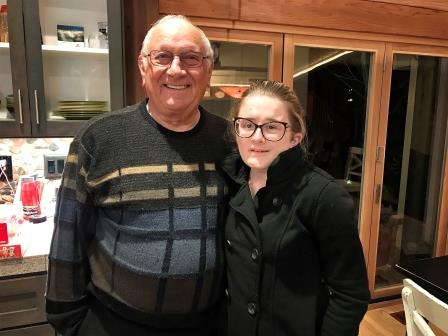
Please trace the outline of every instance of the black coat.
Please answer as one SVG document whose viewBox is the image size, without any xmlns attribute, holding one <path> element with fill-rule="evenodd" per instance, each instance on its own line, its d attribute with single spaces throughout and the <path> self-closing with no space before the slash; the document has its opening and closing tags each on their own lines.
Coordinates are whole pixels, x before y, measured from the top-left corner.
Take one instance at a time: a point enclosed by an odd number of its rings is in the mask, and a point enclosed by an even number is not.
<svg viewBox="0 0 448 336">
<path fill-rule="evenodd" d="M 298 146 L 282 153 L 269 169 L 266 187 L 260 189 L 253 200 L 247 182 L 248 170 L 237 154 L 229 156 L 222 167 L 230 178 L 230 189 L 232 197 L 225 229 L 229 305 L 228 310 L 229 336 L 313 336 L 317 335 L 334 336 L 358 336 L 359 323 L 366 311 L 370 296 L 364 258 L 355 221 L 352 199 L 328 174 L 306 162 Z"/>
</svg>

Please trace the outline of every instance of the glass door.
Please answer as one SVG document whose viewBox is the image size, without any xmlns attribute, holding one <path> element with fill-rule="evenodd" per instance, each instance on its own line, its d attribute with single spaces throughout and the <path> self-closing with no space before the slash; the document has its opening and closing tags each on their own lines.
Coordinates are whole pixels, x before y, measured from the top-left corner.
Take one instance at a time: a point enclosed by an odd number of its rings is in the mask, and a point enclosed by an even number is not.
<svg viewBox="0 0 448 336">
<path fill-rule="evenodd" d="M 281 34 L 267 33 L 244 32 L 237 30 L 229 30 L 209 28 L 202 28 L 211 42 L 214 52 L 214 69 L 212 75 L 210 88 L 206 92 L 201 104 L 208 111 L 226 118 L 228 117 L 233 104 L 234 100 L 239 99 L 252 81 L 271 79 L 281 80 L 281 58 L 280 56 L 283 45 Z"/>
<path fill-rule="evenodd" d="M 379 225 L 376 233 L 373 238 L 377 240 L 375 271 L 375 291 L 377 296 L 398 292 L 396 287 L 401 287 L 403 277 L 393 269 L 396 263 L 437 256 L 438 233 L 444 224 L 440 221 L 441 201 L 444 190 L 443 182 L 447 149 L 446 145 L 448 110 L 448 50 L 440 50 L 440 55 L 428 53 L 436 53 L 438 48 L 422 48 L 418 50 L 391 44 L 387 49 L 385 80 L 383 92 L 385 106 L 381 113 L 379 144 L 382 154 L 380 172 L 376 191 L 375 202 Z"/>
<path fill-rule="evenodd" d="M 374 171 L 372 164 L 375 160 L 375 152 L 371 150 L 376 141 L 382 68 L 380 63 L 384 55 L 384 44 L 380 43 L 357 42 L 327 38 L 311 38 L 307 36 L 287 35 L 285 42 L 284 81 L 292 87 L 298 96 L 306 113 L 308 132 L 306 143 L 309 160 L 333 176 L 338 184 L 348 192 L 353 200 L 364 251 L 367 260 L 371 220 L 369 203 L 370 199 L 368 190 L 373 187 Z"/>
<path fill-rule="evenodd" d="M 109 17 L 113 7 L 119 5 L 119 1 L 93 0 L 69 1 L 38 0 L 25 2 L 24 15 L 27 21 L 26 34 L 28 66 L 34 70 L 29 72 L 29 92 L 33 133 L 37 135 L 68 136 L 73 134 L 82 122 L 106 112 L 123 106 L 123 91 L 120 99 L 113 102 L 111 92 L 111 71 L 121 73 L 122 65 L 119 58 L 112 68 L 111 61 L 110 44 L 112 40 L 110 29 L 113 24 L 120 23 L 120 17 Z M 114 81 L 113 85 L 123 86 L 122 81 Z M 119 93 L 114 98 L 120 98 Z"/>
</svg>

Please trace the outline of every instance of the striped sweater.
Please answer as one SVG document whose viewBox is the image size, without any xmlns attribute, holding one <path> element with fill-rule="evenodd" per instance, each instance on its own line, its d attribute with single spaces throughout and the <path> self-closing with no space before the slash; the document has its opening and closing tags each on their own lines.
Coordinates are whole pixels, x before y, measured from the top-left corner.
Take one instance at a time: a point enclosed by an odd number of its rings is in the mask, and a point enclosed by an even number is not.
<svg viewBox="0 0 448 336">
<path fill-rule="evenodd" d="M 87 123 L 71 144 L 58 197 L 54 231 L 49 258 L 47 293 L 47 309 L 50 323 L 83 305 L 88 292 L 94 295 L 107 306 L 133 320 L 158 327 L 179 326 L 195 323 L 201 315 L 217 303 L 221 297 L 224 266 L 221 238 L 221 229 L 226 203 L 227 193 L 223 178 L 215 164 L 231 149 L 225 140 L 227 121 L 201 110 L 200 122 L 188 132 L 172 132 L 153 121 L 146 108 L 146 102 L 106 114 Z"/>
</svg>

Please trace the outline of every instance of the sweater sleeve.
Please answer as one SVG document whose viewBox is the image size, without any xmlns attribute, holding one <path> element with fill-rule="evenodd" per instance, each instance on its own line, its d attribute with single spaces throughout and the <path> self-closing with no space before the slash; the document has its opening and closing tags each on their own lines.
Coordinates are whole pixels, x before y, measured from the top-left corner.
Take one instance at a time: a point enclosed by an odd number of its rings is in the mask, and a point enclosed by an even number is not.
<svg viewBox="0 0 448 336">
<path fill-rule="evenodd" d="M 79 140 L 75 139 L 70 146 L 57 199 L 54 220 L 54 228 L 49 257 L 49 264 L 46 297 L 46 303 L 47 319 L 60 334 L 67 335 L 75 334 L 87 311 L 86 288 L 90 279 L 87 255 L 87 247 L 94 228 L 95 211 L 88 190 L 85 177 L 85 172 L 90 162 L 90 156 L 80 144 Z"/>
<path fill-rule="evenodd" d="M 365 261 L 354 217 L 354 211 L 352 199 L 344 190 L 331 181 L 322 190 L 318 198 L 314 214 L 314 224 L 321 261 L 323 277 L 330 292 L 328 306 L 324 316 L 321 331 L 321 336 L 357 336 L 360 323 L 367 309 L 370 297 Z"/>
</svg>

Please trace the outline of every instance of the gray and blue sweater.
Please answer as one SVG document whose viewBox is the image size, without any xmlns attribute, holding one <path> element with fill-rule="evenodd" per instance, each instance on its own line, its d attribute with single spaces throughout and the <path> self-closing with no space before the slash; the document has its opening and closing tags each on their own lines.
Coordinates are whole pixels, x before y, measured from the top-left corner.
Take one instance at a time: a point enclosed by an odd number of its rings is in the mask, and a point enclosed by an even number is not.
<svg viewBox="0 0 448 336">
<path fill-rule="evenodd" d="M 159 125 L 151 118 L 146 108 L 146 101 L 141 104 L 103 115 L 88 122 L 74 139 L 71 145 L 58 197 L 54 231 L 49 259 L 49 268 L 46 300 L 49 321 L 57 326 L 74 325 L 83 307 L 88 306 L 86 297 L 92 294 L 110 308 L 132 320 L 158 327 L 179 327 L 201 322 L 202 315 L 218 303 L 222 294 L 222 281 L 224 269 L 221 235 L 227 196 L 224 180 L 215 164 L 230 151 L 230 146 L 225 140 L 227 121 L 201 110 L 200 122 L 188 132 L 173 132 Z"/>
</svg>

